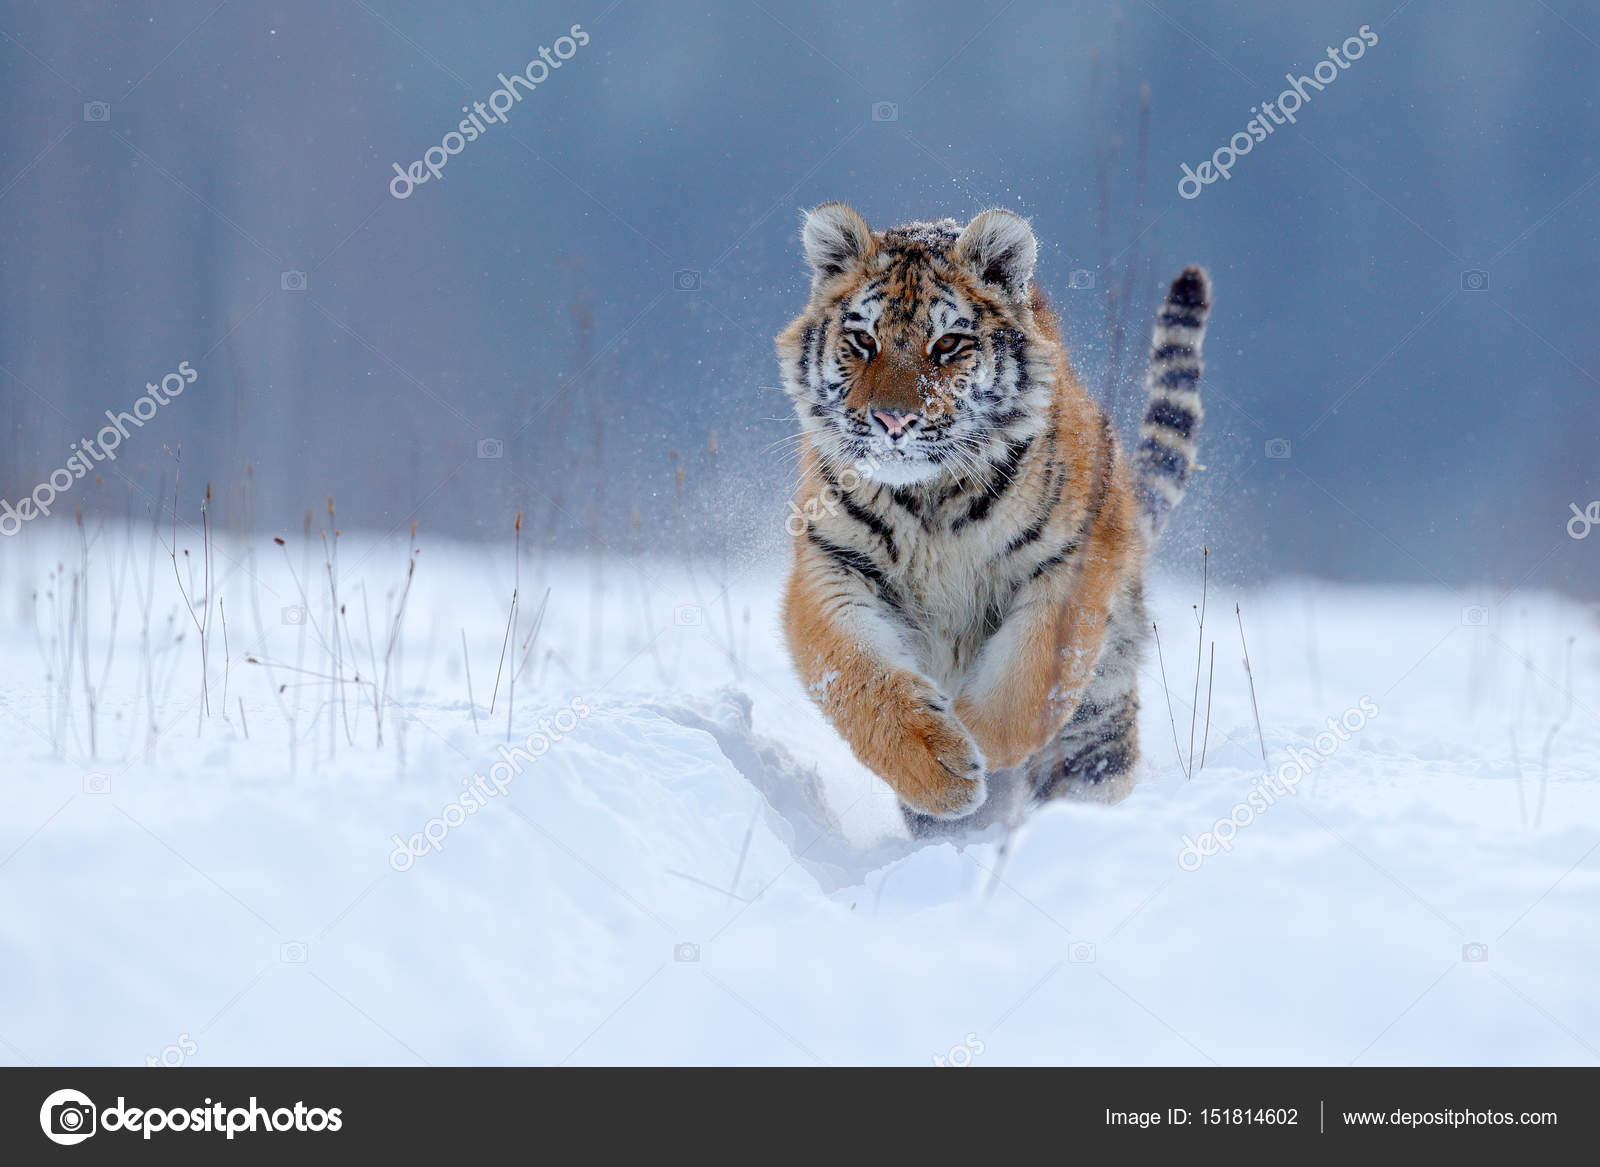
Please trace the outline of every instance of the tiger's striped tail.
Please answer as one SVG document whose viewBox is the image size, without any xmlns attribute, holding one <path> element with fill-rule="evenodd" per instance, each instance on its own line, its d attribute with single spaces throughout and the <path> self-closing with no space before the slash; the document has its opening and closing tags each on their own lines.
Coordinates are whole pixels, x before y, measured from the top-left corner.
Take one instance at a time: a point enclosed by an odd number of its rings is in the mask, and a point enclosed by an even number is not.
<svg viewBox="0 0 1600 1167">
<path fill-rule="evenodd" d="M 1204 415 L 1197 386 L 1202 370 L 1201 349 L 1211 296 L 1209 280 L 1202 268 L 1190 265 L 1173 282 L 1156 320 L 1146 381 L 1148 404 L 1140 428 L 1140 440 L 1135 460 L 1138 493 L 1141 506 L 1141 528 L 1147 545 L 1153 545 L 1163 530 L 1174 506 L 1181 500 L 1188 479 L 1196 464 L 1196 435 Z"/>
</svg>

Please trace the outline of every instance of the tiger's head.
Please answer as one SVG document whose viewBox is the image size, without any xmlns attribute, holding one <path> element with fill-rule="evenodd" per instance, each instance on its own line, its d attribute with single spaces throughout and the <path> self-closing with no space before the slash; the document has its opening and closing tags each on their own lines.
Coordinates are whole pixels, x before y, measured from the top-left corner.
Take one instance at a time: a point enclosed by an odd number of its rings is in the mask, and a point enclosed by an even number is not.
<svg viewBox="0 0 1600 1167">
<path fill-rule="evenodd" d="M 776 340 L 784 384 L 814 451 L 836 474 L 851 466 L 869 478 L 895 487 L 975 474 L 1005 458 L 1008 450 L 1045 429 L 1059 350 L 1053 319 L 1032 281 L 1038 245 L 1026 220 L 1005 209 L 983 211 L 964 227 L 951 219 L 912 223 L 875 233 L 850 206 L 832 201 L 804 214 L 802 246 L 813 275 L 810 303 Z"/>
</svg>

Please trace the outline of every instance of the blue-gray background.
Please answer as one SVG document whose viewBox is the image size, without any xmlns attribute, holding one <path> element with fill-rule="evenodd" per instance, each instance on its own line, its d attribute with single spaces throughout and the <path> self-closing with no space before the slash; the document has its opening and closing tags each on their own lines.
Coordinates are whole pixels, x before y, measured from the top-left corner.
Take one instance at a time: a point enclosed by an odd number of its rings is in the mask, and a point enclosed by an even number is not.
<svg viewBox="0 0 1600 1167">
<path fill-rule="evenodd" d="M 1127 422 L 1138 388 L 1111 375 L 1109 289 L 1132 288 L 1134 345 L 1142 348 L 1156 280 L 1195 260 L 1212 269 L 1219 297 L 1207 351 L 1205 467 L 1166 553 L 1187 558 L 1205 540 L 1226 572 L 1597 588 L 1600 541 L 1568 538 L 1569 506 L 1599 497 L 1596 318 L 1600 16 L 1587 0 L 1354 2 L 951 3 L 431 4 L 385 0 L 167 0 L 158 4 L 8 0 L 0 16 L 0 458 L 0 495 L 15 500 L 66 460 L 69 446 L 186 359 L 200 380 L 124 446 L 113 472 L 72 492 L 94 514 L 146 513 L 181 448 L 187 518 L 202 480 L 213 482 L 219 522 L 280 530 L 333 494 L 346 526 L 503 537 L 520 507 L 539 541 L 608 548 L 722 542 L 755 558 L 777 552 L 788 468 L 778 441 L 793 428 L 777 393 L 770 338 L 804 300 L 796 209 L 832 198 L 850 201 L 875 225 L 1007 205 L 1031 217 L 1041 240 L 1040 280 L 1058 301 L 1078 365 Z M 1278 92 L 1365 24 L 1380 42 L 1197 200 L 1178 197 L 1179 164 L 1202 162 Z M 399 202 L 387 183 L 491 92 L 577 22 L 591 42 L 430 183 Z M 1144 213 L 1137 212 L 1140 86 L 1150 93 Z M 284 271 L 306 272 L 306 290 L 284 290 Z M 87 102 L 109 103 L 109 120 L 85 120 Z M 503 441 L 503 457 L 478 457 L 483 439 Z"/>
</svg>

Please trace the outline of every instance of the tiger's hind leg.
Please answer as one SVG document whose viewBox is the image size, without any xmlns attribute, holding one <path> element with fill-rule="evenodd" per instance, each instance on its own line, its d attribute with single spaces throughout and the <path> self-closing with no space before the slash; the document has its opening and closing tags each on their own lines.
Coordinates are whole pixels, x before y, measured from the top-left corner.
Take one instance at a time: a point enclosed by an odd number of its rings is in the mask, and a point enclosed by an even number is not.
<svg viewBox="0 0 1600 1167">
<path fill-rule="evenodd" d="M 1058 798 L 1113 803 L 1123 800 L 1133 790 L 1138 753 L 1138 699 L 1135 687 L 1116 695 L 1084 701 L 1075 713 L 1054 748 L 1038 759 L 1032 773 L 1035 801 L 1042 802 Z"/>
<path fill-rule="evenodd" d="M 1110 614 L 1104 648 L 1086 695 L 1051 746 L 1029 762 L 1029 774 L 1036 803 L 1059 798 L 1114 803 L 1126 798 L 1135 784 L 1135 769 L 1138 759 L 1138 673 L 1148 626 L 1141 578 L 1133 577 L 1118 596 Z"/>
</svg>

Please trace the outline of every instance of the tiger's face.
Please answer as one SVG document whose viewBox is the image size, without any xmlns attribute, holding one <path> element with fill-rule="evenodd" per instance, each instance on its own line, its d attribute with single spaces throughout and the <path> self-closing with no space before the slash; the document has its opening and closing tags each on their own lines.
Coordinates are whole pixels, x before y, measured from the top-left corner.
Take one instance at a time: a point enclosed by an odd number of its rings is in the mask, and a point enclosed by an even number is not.
<svg viewBox="0 0 1600 1167">
<path fill-rule="evenodd" d="M 963 228 L 953 220 L 911 224 L 874 234 L 855 211 L 841 203 L 828 203 L 806 214 L 802 234 L 805 253 L 814 275 L 810 304 L 777 339 L 785 387 L 815 451 L 836 474 L 851 466 L 865 477 L 894 486 L 976 475 L 1046 426 L 1054 348 L 1041 343 L 1031 288 L 1037 244 L 1026 221 L 1009 211 L 987 210 Z"/>
</svg>

